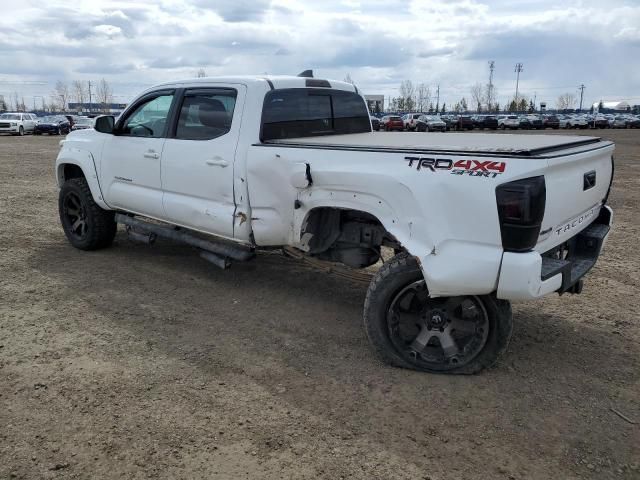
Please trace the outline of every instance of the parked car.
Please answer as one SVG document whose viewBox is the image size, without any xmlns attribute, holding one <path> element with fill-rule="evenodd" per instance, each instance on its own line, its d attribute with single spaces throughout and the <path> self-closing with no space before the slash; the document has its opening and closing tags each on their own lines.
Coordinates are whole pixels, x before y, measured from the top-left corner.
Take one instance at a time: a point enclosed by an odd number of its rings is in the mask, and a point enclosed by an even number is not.
<svg viewBox="0 0 640 480">
<path fill-rule="evenodd" d="M 69 121 L 65 116 L 59 115 L 55 116 L 48 116 L 40 118 L 38 123 L 35 128 L 34 133 L 36 135 L 40 135 L 46 133 L 50 135 L 55 134 L 55 135 L 68 134 L 71 129 Z"/>
<path fill-rule="evenodd" d="M 613 128 L 627 128 L 628 123 L 629 119 L 625 116 L 619 115 L 620 116 L 615 116 L 613 122 L 611 126 Z"/>
<path fill-rule="evenodd" d="M 490 129 L 494 130 L 498 128 L 497 118 L 493 116 L 487 115 L 477 115 L 472 117 L 472 119 L 474 124 L 474 128 L 483 129 Z"/>
<path fill-rule="evenodd" d="M 456 117 L 452 115 L 448 114 L 444 115 L 441 115 L 440 118 L 445 124 L 446 125 L 446 129 L 447 131 L 455 129 Z"/>
<path fill-rule="evenodd" d="M 529 122 L 530 126 L 529 128 L 534 129 L 544 129 L 544 124 L 542 119 L 539 115 L 533 114 L 529 114 L 525 116 L 526 118 Z"/>
<path fill-rule="evenodd" d="M 589 126 L 593 128 L 600 128 L 598 129 L 610 128 L 610 125 L 608 119 L 603 115 L 595 115 L 591 121 L 589 122 Z"/>
<path fill-rule="evenodd" d="M 627 119 L 627 128 L 640 128 L 640 116 L 629 116 Z"/>
<path fill-rule="evenodd" d="M 403 117 L 404 127 L 407 131 L 411 131 L 416 129 L 416 123 L 418 119 L 423 114 L 419 113 L 408 113 L 410 114 L 405 114 Z"/>
<path fill-rule="evenodd" d="M 531 129 L 532 127 L 531 121 L 529 119 L 526 115 L 520 115 L 519 117 L 518 115 L 519 125 L 519 129 L 526 130 Z"/>
<path fill-rule="evenodd" d="M 596 263 L 609 232 L 613 213 L 607 202 L 612 178 L 614 143 L 588 137 L 457 134 L 443 135 L 373 134 L 365 101 L 352 84 L 332 80 L 321 92 L 330 101 L 314 104 L 317 115 L 309 119 L 309 96 L 316 90 L 306 77 L 227 77 L 167 82 L 148 89 L 132 100 L 117 121 L 112 115 L 98 118 L 94 129 L 72 132 L 61 146 L 53 171 L 59 188 L 57 202 L 61 226 L 70 244 L 80 250 L 99 250 L 112 244 L 120 224 L 127 225 L 129 238 L 148 243 L 157 237 L 194 246 L 202 257 L 223 270 L 233 262 L 250 262 L 264 249 L 283 248 L 310 258 L 340 263 L 355 268 L 367 268 L 380 262 L 382 246 L 395 253 L 374 273 L 364 301 L 364 326 L 374 351 L 390 365 L 429 372 L 471 374 L 495 364 L 507 350 L 514 324 L 510 300 L 532 300 L 554 293 L 581 293 L 585 276 Z M 88 256 L 63 253 L 70 260 L 57 265 L 71 276 Z M 249 316 L 261 300 L 257 298 L 236 306 Z M 140 288 L 153 288 L 159 279 L 142 275 Z M 586 298 L 583 309 L 586 315 L 594 309 Z M 286 299 L 282 301 L 282 314 L 287 313 Z M 226 287 L 233 289 L 235 275 Z"/>
<path fill-rule="evenodd" d="M 383 130 L 388 131 L 394 131 L 392 130 L 403 131 L 404 129 L 404 123 L 401 117 L 397 115 L 387 115 L 381 118 L 381 126 Z"/>
<path fill-rule="evenodd" d="M 0 115 L 0 133 L 8 133 L 21 136 L 29 132 L 33 133 L 37 122 L 37 118 L 34 114 L 19 112 L 13 113 L 4 113 Z"/>
<path fill-rule="evenodd" d="M 584 116 L 580 115 L 575 115 L 571 116 L 568 116 L 565 123 L 564 128 L 570 129 L 573 128 L 577 128 L 584 129 L 589 127 L 588 119 Z"/>
<path fill-rule="evenodd" d="M 378 131 L 380 130 L 380 119 L 376 118 L 378 117 L 372 116 L 370 114 L 370 119 L 373 130 Z"/>
<path fill-rule="evenodd" d="M 436 131 L 444 132 L 447 130 L 447 126 L 445 122 L 439 117 L 434 115 L 421 115 L 416 121 L 416 131 L 425 132 L 425 131 L 429 132 Z"/>
<path fill-rule="evenodd" d="M 465 130 L 473 130 L 474 124 L 471 116 L 465 115 L 461 115 L 456 118 L 454 125 L 454 130 L 460 131 Z"/>
<path fill-rule="evenodd" d="M 519 119 L 517 115 L 503 115 L 498 117 L 498 128 L 501 128 L 502 130 L 509 129 L 516 129 L 520 128 L 520 123 Z"/>
<path fill-rule="evenodd" d="M 71 131 L 93 128 L 95 120 L 87 117 L 77 117 L 76 116 L 74 124 L 71 127 Z"/>
<path fill-rule="evenodd" d="M 546 115 L 542 117 L 543 124 L 543 128 L 547 128 L 558 129 L 560 128 L 560 123 L 559 118 L 555 115 Z"/>
</svg>

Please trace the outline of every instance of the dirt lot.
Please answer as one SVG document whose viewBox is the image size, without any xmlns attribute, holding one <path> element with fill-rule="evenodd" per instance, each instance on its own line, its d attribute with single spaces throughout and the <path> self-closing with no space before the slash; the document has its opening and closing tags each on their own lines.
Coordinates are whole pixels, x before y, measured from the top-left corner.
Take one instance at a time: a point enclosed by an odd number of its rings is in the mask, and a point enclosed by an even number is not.
<svg viewBox="0 0 640 480">
<path fill-rule="evenodd" d="M 366 286 L 313 270 L 296 261 L 271 254 L 224 272 L 201 260 L 193 250 L 161 240 L 153 248 L 130 243 L 121 230 L 112 249 L 89 253 L 74 250 L 66 241 L 57 218 L 57 192 L 52 173 L 59 137 L 0 137 L 0 474 L 0 478 L 317 479 L 577 479 L 640 478 L 640 180 L 640 130 L 601 132 L 618 143 L 615 188 L 612 196 L 616 225 L 603 258 L 588 278 L 583 294 L 514 305 L 515 331 L 509 351 L 496 368 L 471 378 L 429 375 L 385 367 L 374 358 L 362 329 L 361 314 Z"/>
</svg>

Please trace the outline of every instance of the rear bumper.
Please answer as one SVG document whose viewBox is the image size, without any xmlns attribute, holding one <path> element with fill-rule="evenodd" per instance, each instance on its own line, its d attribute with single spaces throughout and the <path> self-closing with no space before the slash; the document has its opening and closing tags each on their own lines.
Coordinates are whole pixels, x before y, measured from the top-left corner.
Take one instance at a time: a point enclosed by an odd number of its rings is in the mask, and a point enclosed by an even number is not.
<svg viewBox="0 0 640 480">
<path fill-rule="evenodd" d="M 549 252 L 541 255 L 537 252 L 517 253 L 505 252 L 502 257 L 497 292 L 497 298 L 512 300 L 526 300 L 538 298 L 553 292 L 563 293 L 572 291 L 577 292 L 580 288 L 582 279 L 595 264 L 605 243 L 609 233 L 613 217 L 613 213 L 610 207 L 604 206 L 601 210 L 599 217 L 589 226 L 567 242 L 568 255 L 561 259 Z"/>
</svg>

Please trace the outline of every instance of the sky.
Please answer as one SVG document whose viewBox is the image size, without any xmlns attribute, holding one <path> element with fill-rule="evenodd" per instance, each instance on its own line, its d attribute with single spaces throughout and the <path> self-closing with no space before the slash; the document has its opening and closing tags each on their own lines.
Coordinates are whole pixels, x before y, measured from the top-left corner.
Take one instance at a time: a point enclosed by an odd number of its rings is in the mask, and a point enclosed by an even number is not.
<svg viewBox="0 0 640 480">
<path fill-rule="evenodd" d="M 558 96 L 566 92 L 579 96 L 578 85 L 585 84 L 585 106 L 599 100 L 624 100 L 640 105 L 640 0 L 421 0 L 342 0 L 303 1 L 289 0 L 160 0 L 150 1 L 60 0 L 3 2 L 0 17 L 0 94 L 9 97 L 14 91 L 25 98 L 26 105 L 37 104 L 52 93 L 56 81 L 90 80 L 96 82 L 104 78 L 111 84 L 116 102 L 128 102 L 143 89 L 163 81 L 193 77 L 203 68 L 208 76 L 254 74 L 294 74 L 312 68 L 316 77 L 343 80 L 348 74 L 364 93 L 397 96 L 400 83 L 406 79 L 429 86 L 433 96 L 439 84 L 441 101 L 453 104 L 465 96 L 469 102 L 471 85 L 489 82 L 488 60 L 495 61 L 494 84 L 501 104 L 514 96 L 516 77 L 513 66 L 520 61 L 523 65 L 519 88 L 522 95 L 554 105 Z"/>
</svg>

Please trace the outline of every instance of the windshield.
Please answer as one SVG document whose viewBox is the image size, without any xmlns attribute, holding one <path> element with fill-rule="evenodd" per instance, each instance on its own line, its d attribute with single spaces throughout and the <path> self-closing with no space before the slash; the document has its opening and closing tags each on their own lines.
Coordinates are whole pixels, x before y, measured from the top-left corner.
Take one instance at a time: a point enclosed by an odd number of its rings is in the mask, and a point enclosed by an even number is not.
<svg viewBox="0 0 640 480">
<path fill-rule="evenodd" d="M 53 116 L 46 116 L 39 119 L 40 123 L 57 123 L 58 119 L 59 120 L 57 117 Z"/>
<path fill-rule="evenodd" d="M 0 115 L 0 119 L 5 120 L 20 120 L 20 115 L 16 114 L 9 114 L 5 113 L 5 114 Z"/>
</svg>

